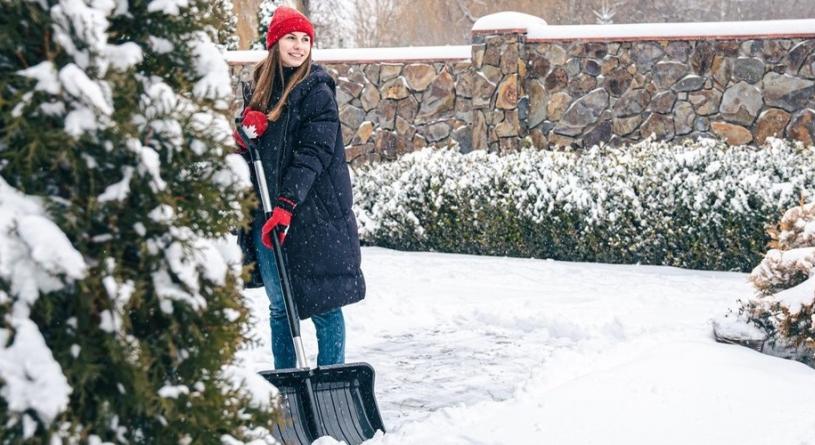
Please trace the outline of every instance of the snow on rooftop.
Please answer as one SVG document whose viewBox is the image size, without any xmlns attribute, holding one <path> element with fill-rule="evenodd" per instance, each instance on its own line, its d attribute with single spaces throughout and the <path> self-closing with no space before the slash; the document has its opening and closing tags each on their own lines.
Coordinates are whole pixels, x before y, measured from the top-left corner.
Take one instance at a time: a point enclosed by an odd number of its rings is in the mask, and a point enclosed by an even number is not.
<svg viewBox="0 0 815 445">
<path fill-rule="evenodd" d="M 313 49 L 313 61 L 320 63 L 337 63 L 390 62 L 431 61 L 470 60 L 472 50 L 470 45 L 459 45 L 457 46 L 438 46 L 404 47 L 326 49 Z M 235 64 L 260 62 L 268 52 L 261 50 L 259 51 L 226 51 L 226 59 L 228 63 Z"/>
</svg>

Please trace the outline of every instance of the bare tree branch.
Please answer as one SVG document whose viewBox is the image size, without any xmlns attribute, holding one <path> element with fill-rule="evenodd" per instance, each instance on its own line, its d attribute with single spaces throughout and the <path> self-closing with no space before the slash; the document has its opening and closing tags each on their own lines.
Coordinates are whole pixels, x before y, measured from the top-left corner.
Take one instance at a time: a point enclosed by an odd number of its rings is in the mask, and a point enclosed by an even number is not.
<svg viewBox="0 0 815 445">
<path fill-rule="evenodd" d="M 476 22 L 477 18 L 473 17 L 469 9 L 469 8 L 464 5 L 463 0 L 456 0 L 456 3 L 464 17 L 471 23 L 473 24 Z"/>
</svg>

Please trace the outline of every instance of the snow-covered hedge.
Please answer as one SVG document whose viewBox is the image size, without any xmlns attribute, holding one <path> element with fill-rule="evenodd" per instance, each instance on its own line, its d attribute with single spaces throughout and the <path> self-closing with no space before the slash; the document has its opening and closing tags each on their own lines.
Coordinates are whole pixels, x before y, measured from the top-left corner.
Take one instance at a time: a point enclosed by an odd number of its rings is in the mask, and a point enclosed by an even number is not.
<svg viewBox="0 0 815 445">
<path fill-rule="evenodd" d="M 711 140 L 680 143 L 648 141 L 618 148 L 597 147 L 584 151 L 542 151 L 531 149 L 504 155 L 476 151 L 465 155 L 449 150 L 425 150 L 404 156 L 393 162 L 364 166 L 355 172 L 355 207 L 363 242 L 400 249 L 441 251 L 618 263 L 644 263 L 719 270 L 750 270 L 761 258 L 769 239 L 764 227 L 815 190 L 815 149 L 773 139 L 765 147 L 733 147 Z"/>
<path fill-rule="evenodd" d="M 795 207 L 786 212 L 777 227 L 770 231 L 773 240 L 771 249 L 759 265 L 752 272 L 750 277 L 757 293 L 750 299 L 743 302 L 740 311 L 740 318 L 757 327 L 765 333 L 769 345 L 768 352 L 794 358 L 815 365 L 815 202 Z"/>
</svg>

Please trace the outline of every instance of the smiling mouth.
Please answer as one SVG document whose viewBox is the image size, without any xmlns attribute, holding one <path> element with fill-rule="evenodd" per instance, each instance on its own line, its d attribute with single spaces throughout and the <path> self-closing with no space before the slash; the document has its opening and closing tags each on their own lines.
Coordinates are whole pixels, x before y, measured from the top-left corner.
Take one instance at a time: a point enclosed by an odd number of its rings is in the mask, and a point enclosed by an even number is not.
<svg viewBox="0 0 815 445">
<path fill-rule="evenodd" d="M 295 54 L 289 53 L 289 55 L 293 57 L 300 58 L 304 57 L 304 55 L 302 54 Z"/>
</svg>

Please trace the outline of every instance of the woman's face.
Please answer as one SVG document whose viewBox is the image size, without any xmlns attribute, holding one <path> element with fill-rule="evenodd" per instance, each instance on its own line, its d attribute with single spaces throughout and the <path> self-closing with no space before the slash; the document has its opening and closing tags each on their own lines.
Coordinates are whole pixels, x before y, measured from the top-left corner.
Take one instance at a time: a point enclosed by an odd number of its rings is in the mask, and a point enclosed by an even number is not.
<svg viewBox="0 0 815 445">
<path fill-rule="evenodd" d="M 306 61 L 309 55 L 311 47 L 310 37 L 306 33 L 300 32 L 295 32 L 284 35 L 280 40 L 278 45 L 281 60 L 284 67 L 298 67 Z"/>
</svg>

